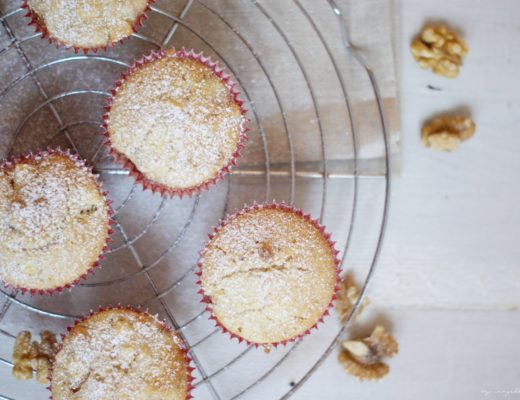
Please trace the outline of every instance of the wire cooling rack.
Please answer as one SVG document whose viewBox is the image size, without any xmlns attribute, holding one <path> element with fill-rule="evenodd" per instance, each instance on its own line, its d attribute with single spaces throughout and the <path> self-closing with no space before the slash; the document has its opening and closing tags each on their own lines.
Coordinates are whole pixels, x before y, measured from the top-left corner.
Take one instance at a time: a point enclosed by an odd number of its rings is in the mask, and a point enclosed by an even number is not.
<svg viewBox="0 0 520 400">
<path fill-rule="evenodd" d="M 144 306 L 168 321 L 187 341 L 196 368 L 195 397 L 206 399 L 286 399 L 293 395 L 325 361 L 346 329 L 331 316 L 313 335 L 268 353 L 231 340 L 210 322 L 196 294 L 194 268 L 199 250 L 207 234 L 222 216 L 247 202 L 277 199 L 295 203 L 321 220 L 333 234 L 348 269 L 354 269 L 365 290 L 374 269 L 384 235 L 390 185 L 387 134 L 380 93 L 371 68 L 350 44 L 342 12 L 333 0 L 237 1 L 190 0 L 186 1 L 158 1 L 150 13 L 148 23 L 122 45 L 101 53 L 84 55 L 47 45 L 27 24 L 17 1 L 0 1 L 0 108 L 1 156 L 5 156 L 48 146 L 70 147 L 93 164 L 114 202 L 116 226 L 114 240 L 101 269 L 70 292 L 50 297 L 32 297 L 2 288 L 0 295 L 0 400 L 46 398 L 46 390 L 33 382 L 20 382 L 11 377 L 11 353 L 16 333 L 27 328 L 36 333 L 46 328 L 60 333 L 79 316 L 101 305 L 121 303 Z M 222 63 L 238 83 L 251 112 L 251 140 L 237 168 L 223 183 L 195 198 L 169 199 L 141 191 L 126 173 L 113 164 L 100 145 L 100 115 L 111 84 L 133 60 L 157 48 L 173 46 L 198 48 Z M 358 155 L 366 133 L 358 130 L 351 108 L 356 100 L 349 89 L 353 81 L 366 80 L 372 100 L 371 117 L 380 124 L 376 139 L 384 148 L 379 168 L 365 168 Z"/>
</svg>

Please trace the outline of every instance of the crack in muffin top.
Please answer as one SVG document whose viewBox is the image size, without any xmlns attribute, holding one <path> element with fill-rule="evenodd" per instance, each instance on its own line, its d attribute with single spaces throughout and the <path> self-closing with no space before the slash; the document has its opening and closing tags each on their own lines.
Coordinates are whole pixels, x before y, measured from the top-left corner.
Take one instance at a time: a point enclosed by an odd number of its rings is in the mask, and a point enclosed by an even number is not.
<svg viewBox="0 0 520 400">
<path fill-rule="evenodd" d="M 337 275 L 335 254 L 327 238 L 313 222 L 290 210 L 274 208 L 261 208 L 250 210 L 233 218 L 220 228 L 204 250 L 200 261 L 202 274 L 201 279 L 203 291 L 216 318 L 230 332 L 253 343 L 266 344 L 289 340 L 302 334 L 315 325 L 330 305 L 335 291 Z"/>
</svg>

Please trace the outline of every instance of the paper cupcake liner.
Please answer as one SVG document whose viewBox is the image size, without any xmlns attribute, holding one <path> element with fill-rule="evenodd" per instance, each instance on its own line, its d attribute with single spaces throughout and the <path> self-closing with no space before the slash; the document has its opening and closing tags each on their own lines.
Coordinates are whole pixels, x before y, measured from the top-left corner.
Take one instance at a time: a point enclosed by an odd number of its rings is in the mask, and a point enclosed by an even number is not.
<svg viewBox="0 0 520 400">
<path fill-rule="evenodd" d="M 32 296 L 36 294 L 43 295 L 47 294 L 52 296 L 55 292 L 60 293 L 65 289 L 70 289 L 74 286 L 78 285 L 82 279 L 86 279 L 89 274 L 94 274 L 96 269 L 100 267 L 100 262 L 104 259 L 104 255 L 108 249 L 108 245 L 113 242 L 110 236 L 114 231 L 109 226 L 114 224 L 113 215 L 113 211 L 111 207 L 112 201 L 107 198 L 109 192 L 103 191 L 102 184 L 98 179 L 98 175 L 93 174 L 92 167 L 87 165 L 85 160 L 81 159 L 78 155 L 66 150 L 48 148 L 44 150 L 38 149 L 34 152 L 19 155 L 18 157 L 12 157 L 6 160 L 0 161 L 0 170 L 7 168 L 14 168 L 16 164 L 23 163 L 37 159 L 47 157 L 53 154 L 57 154 L 65 156 L 72 160 L 78 168 L 86 170 L 93 175 L 98 187 L 104 198 L 109 217 L 107 235 L 105 244 L 100 253 L 97 260 L 90 265 L 86 272 L 73 281 L 65 285 L 49 289 L 41 289 L 27 288 L 9 283 L 5 282 L 0 275 L 0 279 L 3 283 L 5 289 L 19 290 L 23 294 L 28 293 Z"/>
<path fill-rule="evenodd" d="M 277 347 L 280 345 L 286 345 L 291 342 L 298 340 L 311 333 L 312 330 L 317 329 L 319 324 L 324 322 L 324 318 L 329 315 L 334 302 L 336 300 L 341 280 L 340 273 L 340 260 L 338 257 L 339 251 L 335 249 L 335 242 L 331 240 L 331 234 L 326 232 L 324 226 L 320 224 L 318 220 L 312 218 L 310 214 L 306 214 L 301 210 L 292 205 L 274 202 L 259 204 L 255 203 L 251 206 L 247 206 L 222 220 L 220 220 L 218 224 L 214 229 L 213 233 L 208 234 L 208 241 L 202 251 L 200 251 L 196 274 L 199 278 L 196 283 L 201 289 L 197 292 L 202 296 L 201 303 L 205 304 L 206 309 L 210 314 L 210 318 L 223 332 L 228 334 L 233 338 L 238 339 L 239 343 L 244 342 L 248 345 L 261 346 L 268 352 L 271 346 Z M 334 258 L 336 273 L 336 283 L 333 294 L 329 303 L 321 316 L 316 323 L 304 332 L 289 339 L 277 342 L 269 343 L 260 343 L 252 342 L 228 330 L 218 319 L 214 313 L 210 296 L 205 294 L 202 284 L 202 279 L 203 259 L 207 246 L 212 239 L 220 232 L 223 227 L 239 216 L 251 211 L 260 209 L 279 209 L 294 213 L 307 221 L 312 223 L 325 237 L 329 245 Z"/>
<path fill-rule="evenodd" d="M 63 341 L 74 327 L 80 323 L 103 311 L 118 309 L 119 310 L 127 310 L 147 315 L 151 317 L 169 332 L 177 337 L 182 342 L 181 351 L 184 357 L 186 363 L 187 379 L 187 393 L 186 400 L 189 400 L 193 398 L 192 392 L 194 389 L 193 383 L 195 379 L 193 373 L 195 369 L 192 365 L 192 359 L 189 355 L 189 351 L 185 342 L 174 330 L 174 329 L 156 316 L 149 313 L 148 310 L 142 310 L 141 307 L 123 306 L 120 303 L 116 306 L 111 306 L 99 307 L 98 311 L 93 311 L 79 319 L 74 321 L 74 323 L 66 328 L 67 334 L 60 334 L 61 341 L 56 348 L 48 377 L 50 384 L 47 388 L 51 393 L 50 400 L 53 400 L 52 391 L 52 377 L 55 366 L 55 360 L 57 355 L 63 346 Z"/>
<path fill-rule="evenodd" d="M 239 157 L 248 140 L 247 131 L 249 131 L 248 125 L 247 110 L 244 106 L 244 101 L 239 98 L 240 94 L 237 84 L 231 80 L 231 76 L 225 73 L 224 68 L 219 67 L 217 62 L 212 61 L 209 57 L 203 56 L 202 52 L 197 53 L 193 50 L 163 50 L 155 51 L 139 60 L 135 61 L 133 65 L 127 70 L 122 73 L 120 79 L 116 81 L 114 87 L 111 91 L 111 96 L 107 101 L 103 118 L 102 133 L 105 139 L 104 143 L 107 148 L 108 152 L 118 164 L 128 171 L 130 176 L 134 177 L 136 183 L 141 184 L 144 190 L 150 190 L 154 193 L 160 193 L 162 196 L 167 195 L 171 197 L 177 196 L 182 197 L 186 195 L 190 197 L 207 189 L 212 185 L 223 179 L 237 163 Z M 147 64 L 153 62 L 173 53 L 182 58 L 186 58 L 198 61 L 211 69 L 215 75 L 221 79 L 229 89 L 233 97 L 234 102 L 240 107 L 242 116 L 242 121 L 239 140 L 235 150 L 227 164 L 219 170 L 216 176 L 196 186 L 190 188 L 174 189 L 157 182 L 150 179 L 137 168 L 133 162 L 124 155 L 118 152 L 112 145 L 108 129 L 109 115 L 113 101 L 119 88 L 132 73 Z"/>
<path fill-rule="evenodd" d="M 99 47 L 86 48 L 74 46 L 63 42 L 57 38 L 53 37 L 47 29 L 40 17 L 32 11 L 28 4 L 28 0 L 24 0 L 21 8 L 27 13 L 23 16 L 29 20 L 28 26 L 34 26 L 36 33 L 41 33 L 41 40 L 48 40 L 48 44 L 55 44 L 57 48 L 73 49 L 74 53 L 78 54 L 81 50 L 85 55 L 90 51 L 96 53 L 100 50 L 105 51 L 109 48 L 113 47 L 118 43 L 123 44 L 124 40 L 128 38 L 129 36 L 103 46 Z M 141 15 L 138 16 L 134 22 L 132 27 L 133 33 L 136 33 L 139 28 L 143 26 L 144 23 L 148 18 L 147 12 L 151 11 L 151 7 L 157 0 L 149 0 L 147 6 Z"/>
</svg>

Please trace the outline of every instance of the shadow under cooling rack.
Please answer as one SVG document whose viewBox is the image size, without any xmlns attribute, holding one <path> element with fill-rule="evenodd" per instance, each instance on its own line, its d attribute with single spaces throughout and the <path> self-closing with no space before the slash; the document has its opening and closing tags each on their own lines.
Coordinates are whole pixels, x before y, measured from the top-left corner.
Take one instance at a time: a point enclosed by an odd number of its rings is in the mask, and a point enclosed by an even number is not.
<svg viewBox="0 0 520 400">
<path fill-rule="evenodd" d="M 331 232 L 343 257 L 343 267 L 368 283 L 376 262 L 383 237 L 388 208 L 389 174 L 386 129 L 378 87 L 369 65 L 350 46 L 341 13 L 334 1 L 207 1 L 191 0 L 187 1 L 157 1 L 145 26 L 124 43 L 104 53 L 78 54 L 46 44 L 27 24 L 17 1 L 0 1 L 0 77 L 0 155 L 5 156 L 48 146 L 70 147 L 94 165 L 114 203 L 116 224 L 114 240 L 99 272 L 70 291 L 54 297 L 31 297 L 3 288 L 0 294 L 0 399 L 26 399 L 46 396 L 45 389 L 32 382 L 16 381 L 10 374 L 12 345 L 18 331 L 29 329 L 36 333 L 47 328 L 61 333 L 77 317 L 101 305 L 121 303 L 144 306 L 176 328 L 188 344 L 196 369 L 196 399 L 285 399 L 292 395 L 312 374 L 332 350 L 345 328 L 332 316 L 309 337 L 268 353 L 233 341 L 217 330 L 206 314 L 196 292 L 194 269 L 199 251 L 207 235 L 220 218 L 245 204 L 274 200 L 292 202 L 319 218 Z M 104 102 L 116 77 L 136 59 L 160 47 L 182 47 L 198 49 L 221 63 L 239 84 L 251 117 L 250 141 L 236 170 L 222 183 L 194 198 L 168 199 L 142 191 L 125 172 L 114 165 L 101 146 L 100 123 Z M 368 114 L 381 125 L 377 132 L 360 132 L 351 107 L 369 97 Z M 374 160 L 359 157 L 365 147 L 374 148 Z M 349 90 L 363 79 L 370 91 Z"/>
</svg>

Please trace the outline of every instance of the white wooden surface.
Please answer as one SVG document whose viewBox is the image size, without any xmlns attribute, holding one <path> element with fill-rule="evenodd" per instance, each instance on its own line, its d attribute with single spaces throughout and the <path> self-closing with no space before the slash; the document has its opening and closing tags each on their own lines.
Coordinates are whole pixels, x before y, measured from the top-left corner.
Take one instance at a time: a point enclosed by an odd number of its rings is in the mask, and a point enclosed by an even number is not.
<svg viewBox="0 0 520 400">
<path fill-rule="evenodd" d="M 390 321 L 400 345 L 400 354 L 390 362 L 392 373 L 381 383 L 358 383 L 341 371 L 333 355 L 327 363 L 295 397 L 300 400 L 321 399 L 481 399 L 520 398 L 520 373 L 517 366 L 520 353 L 520 193 L 520 74 L 520 2 L 515 0 L 486 1 L 468 0 L 402 0 L 402 85 L 402 173 L 393 179 L 391 212 L 388 230 L 378 269 L 369 291 L 372 305 L 366 312 L 373 315 L 382 314 Z M 419 69 L 408 50 L 411 39 L 427 20 L 443 20 L 460 29 L 471 47 L 460 77 L 452 81 Z M 468 108 L 471 112 L 478 126 L 476 136 L 454 153 L 435 153 L 421 146 L 419 132 L 422 122 L 432 115 L 456 107 Z M 428 83 L 443 90 L 433 91 L 427 88 Z"/>
</svg>

